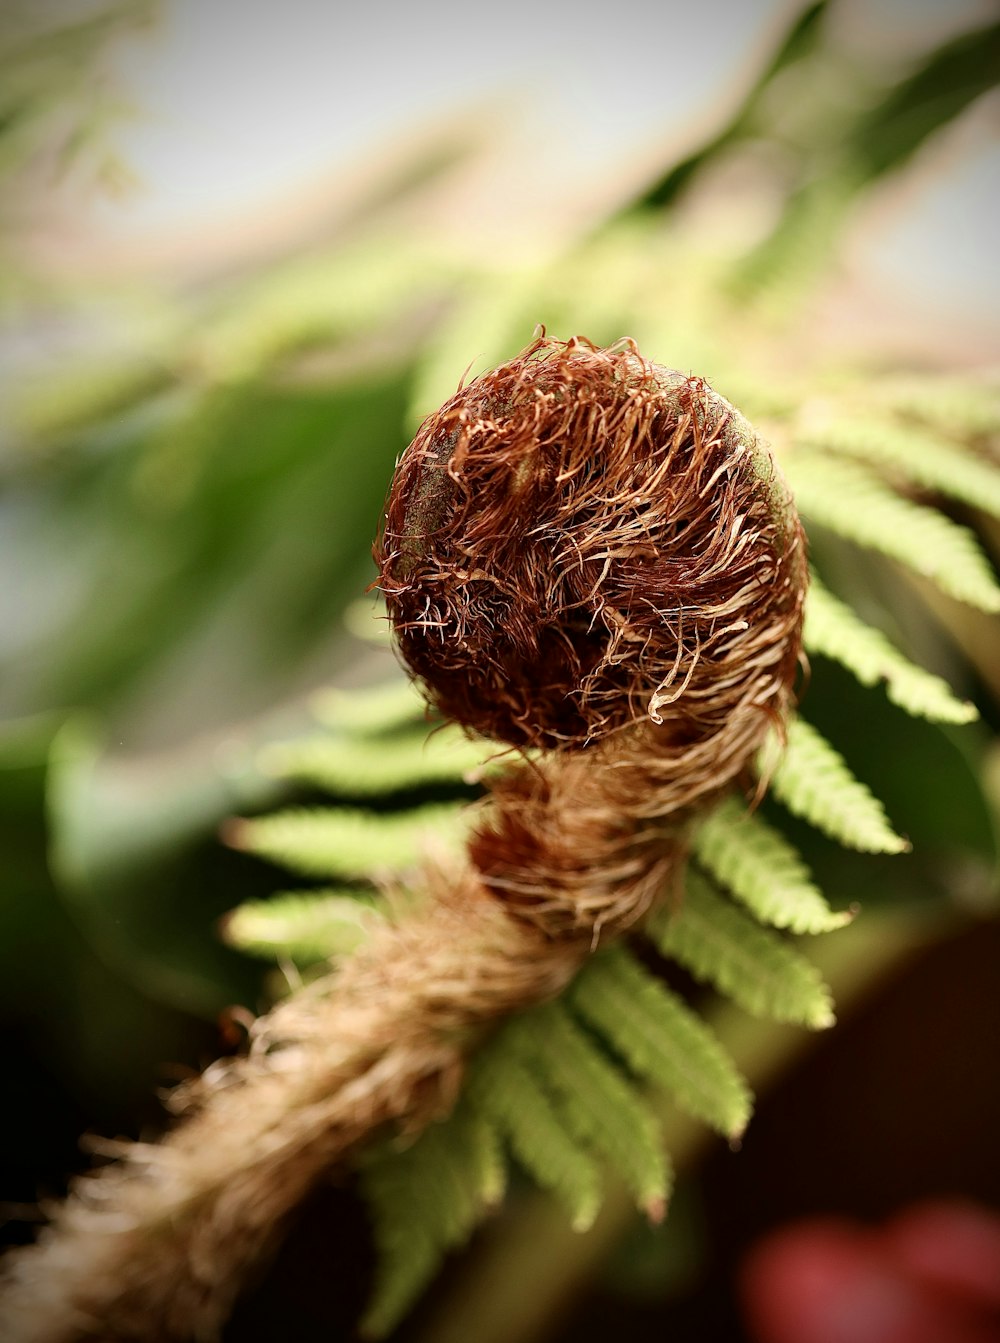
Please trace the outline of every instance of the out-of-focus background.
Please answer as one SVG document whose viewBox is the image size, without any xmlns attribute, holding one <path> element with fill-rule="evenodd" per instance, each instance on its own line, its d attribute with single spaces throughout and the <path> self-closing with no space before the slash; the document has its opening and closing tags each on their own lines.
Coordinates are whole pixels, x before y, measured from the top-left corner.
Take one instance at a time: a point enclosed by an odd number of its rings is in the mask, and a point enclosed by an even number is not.
<svg viewBox="0 0 1000 1343">
<path fill-rule="evenodd" d="M 79 1135 L 152 1132 L 160 1117 L 154 1089 L 234 1046 L 227 1009 L 267 1003 L 272 974 L 219 936 L 222 915 L 288 880 L 218 839 L 227 816 L 265 810 L 289 791 L 260 765 L 262 748 L 306 728 L 317 689 L 359 686 L 399 673 L 374 629 L 370 546 L 393 463 L 422 417 L 473 371 L 526 345 L 540 322 L 555 336 L 636 337 L 649 358 L 705 376 L 754 415 L 768 416 L 807 388 L 835 396 L 875 372 L 995 370 L 1000 354 L 998 25 L 994 3 L 923 0 L 608 5 L 521 2 L 492 7 L 225 0 L 7 0 L 0 15 L 0 364 L 5 389 L 0 410 L 0 829 L 0 995 L 9 1081 L 0 1186 L 13 1242 L 31 1235 L 31 1207 L 84 1165 Z M 791 1217 L 835 1212 L 881 1220 L 925 1195 L 964 1196 L 1000 1208 L 994 1143 L 1000 1100 L 989 1049 L 1000 1023 L 997 925 L 985 915 L 926 944 L 803 1062 L 767 1091 L 741 1155 L 716 1150 L 684 1182 L 664 1233 L 637 1233 L 565 1308 L 549 1337 L 740 1338 L 736 1268 L 761 1233 Z M 993 626 L 923 602 L 833 549 L 842 589 L 978 704 L 984 721 L 958 744 L 926 725 L 910 729 L 828 669 L 814 669 L 817 704 L 894 800 L 934 837 L 931 860 L 899 859 L 901 876 L 814 853 L 832 897 L 988 912 L 996 885 L 989 775 L 1000 714 L 1000 646 Z M 350 1337 L 369 1265 L 362 1214 L 348 1188 L 316 1200 L 261 1295 L 238 1312 L 227 1339 Z"/>
</svg>

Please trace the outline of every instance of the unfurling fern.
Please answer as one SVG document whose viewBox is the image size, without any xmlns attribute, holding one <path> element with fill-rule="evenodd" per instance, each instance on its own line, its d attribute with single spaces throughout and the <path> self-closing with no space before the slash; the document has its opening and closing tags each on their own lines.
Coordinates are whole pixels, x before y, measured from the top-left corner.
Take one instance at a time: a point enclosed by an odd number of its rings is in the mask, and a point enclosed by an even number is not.
<svg viewBox="0 0 1000 1343">
<path fill-rule="evenodd" d="M 463 1162 L 462 1126 L 476 1121 L 491 1138 L 490 1153 L 502 1167 L 512 1159 L 563 1202 L 575 1226 L 588 1225 L 597 1210 L 597 1172 L 605 1166 L 616 1172 L 647 1216 L 660 1216 L 673 1178 L 659 1135 L 657 1091 L 666 1088 L 676 1102 L 732 1138 L 749 1119 L 750 1094 L 731 1061 L 697 1017 L 623 946 L 597 954 L 561 999 L 520 1012 L 478 1052 L 457 1110 L 413 1141 L 389 1139 L 362 1162 L 362 1184 L 374 1208 L 380 1267 L 366 1328 L 375 1335 L 389 1332 L 430 1279 L 442 1255 L 459 1243 L 494 1205 L 471 1166 L 461 1189 L 453 1184 Z M 655 909 L 644 931 L 657 950 L 752 1013 L 820 1030 L 834 1024 L 832 997 L 816 969 L 786 933 L 816 934 L 841 928 L 857 911 L 831 909 L 791 842 L 759 814 L 731 797 L 715 807 L 693 832 L 693 855 L 679 892 Z M 782 738 L 763 743 L 758 770 L 787 808 L 850 848 L 892 854 L 909 847 L 893 830 L 880 803 L 815 729 L 793 720 Z M 909 503 L 888 480 L 853 502 L 847 526 L 839 526 L 845 511 L 820 507 L 828 526 L 904 559 L 990 609 L 996 588 L 981 555 L 968 538 L 929 509 Z M 969 722 L 976 710 L 954 696 L 945 682 L 913 664 L 815 578 L 806 606 L 804 641 L 810 652 L 838 660 L 869 687 L 883 681 L 891 700 L 910 713 L 943 722 Z M 957 449 L 941 447 L 939 463 L 930 462 L 936 439 L 916 444 L 927 460 L 906 469 L 888 449 L 872 458 L 898 468 L 898 481 L 929 485 L 975 481 L 982 503 L 1000 486 L 1000 470 L 968 457 L 969 475 L 950 474 Z M 319 760 L 343 747 L 343 762 L 352 760 L 351 737 L 371 733 L 370 697 L 361 697 L 357 717 L 343 700 L 336 735 L 313 747 L 291 747 L 285 759 Z M 890 516 L 932 520 L 934 556 L 899 543 L 884 545 L 878 526 Z M 387 714 L 383 746 L 401 744 L 394 781 L 398 787 L 438 775 L 414 765 L 414 738 L 396 732 Z M 451 782 L 470 779 L 461 767 L 490 759 L 489 742 L 452 757 Z M 339 792 L 349 772 L 303 770 L 301 776 Z M 432 1196 L 420 1197 L 413 1180 L 435 1180 Z M 876 522 L 857 518 L 872 498 Z M 858 455 L 844 438 L 829 449 Z M 445 1177 L 440 1153 L 454 1151 Z M 355 790 L 365 794 L 371 785 L 365 775 Z"/>
<path fill-rule="evenodd" d="M 400 464 L 379 546 L 381 583 L 402 655 L 437 710 L 473 736 L 426 721 L 409 690 L 324 700 L 325 734 L 265 753 L 268 771 L 367 805 L 292 810 L 230 825 L 229 842 L 325 885 L 236 909 L 225 927 L 231 942 L 320 969 L 255 1025 L 248 1056 L 223 1062 L 174 1095 L 184 1119 L 152 1158 L 139 1146 L 78 1190 L 44 1245 L 15 1261 L 11 1312 L 19 1327 L 37 1307 L 38 1258 L 53 1254 L 63 1268 L 46 1304 L 55 1337 L 73 1337 L 66 1319 L 98 1318 L 122 1338 L 155 1314 L 166 1338 L 216 1331 L 247 1265 L 270 1245 L 283 1216 L 333 1163 L 352 1163 L 371 1205 L 381 1264 L 366 1326 L 374 1335 L 391 1331 L 451 1250 L 499 1200 L 512 1161 L 562 1201 L 575 1227 L 588 1227 L 600 1209 L 604 1171 L 615 1172 L 647 1216 L 662 1216 L 673 1179 L 660 1134 L 663 1097 L 733 1141 L 751 1116 L 751 1089 L 705 1018 L 645 964 L 641 940 L 750 1012 L 820 1030 L 834 1022 L 830 992 L 789 934 L 828 933 L 854 916 L 831 908 L 790 839 L 731 791 L 771 792 L 791 812 L 853 849 L 892 855 L 906 848 L 877 799 L 816 730 L 791 718 L 808 578 L 800 523 L 767 446 L 737 411 L 702 382 L 645 362 L 630 341 L 608 349 L 539 339 L 520 357 L 469 384 L 428 420 Z M 1000 593 L 972 537 L 927 506 L 908 500 L 889 476 L 808 447 L 794 423 L 785 426 L 789 468 L 816 522 L 912 566 L 988 610 Z M 957 722 L 970 715 L 949 692 L 820 590 L 806 639 L 914 712 Z M 413 806 L 413 790 L 446 788 L 456 802 Z M 476 785 L 483 798 L 464 812 L 455 803 Z"/>
<path fill-rule="evenodd" d="M 441 1142 L 461 1143 L 451 1126 L 475 1116 L 497 1140 L 504 1161 L 514 1160 L 562 1201 L 575 1225 L 585 1226 L 596 1212 L 596 1172 L 605 1165 L 616 1172 L 648 1215 L 659 1216 L 672 1180 L 658 1133 L 657 1090 L 667 1088 L 677 1103 L 734 1137 L 749 1118 L 749 1092 L 706 1026 L 623 947 L 596 956 L 562 999 L 520 1012 L 478 1052 L 456 1117 L 432 1124 L 417 1141 L 389 1141 L 363 1162 L 363 1185 L 374 1206 L 381 1265 L 367 1328 L 378 1334 L 391 1329 L 431 1276 L 439 1260 L 493 1203 L 471 1184 L 456 1192 L 452 1218 L 441 1216 L 441 1183 L 426 1201 L 394 1184 L 391 1173 L 398 1163 L 401 1182 L 438 1168 Z M 789 840 L 754 811 L 730 798 L 714 809 L 694 832 L 692 860 L 679 893 L 656 909 L 645 931 L 658 950 L 753 1013 L 822 1030 L 834 1021 L 831 996 L 814 966 L 781 930 L 810 935 L 841 928 L 855 912 L 832 910 Z M 851 847 L 894 854 L 907 846 L 890 826 L 882 806 L 815 730 L 793 721 L 781 742 L 764 743 L 759 769 L 785 806 Z M 834 657 L 870 686 L 884 679 L 891 699 L 911 712 L 943 721 L 968 722 L 975 710 L 954 697 L 944 682 L 911 663 L 816 580 L 806 608 L 805 641 L 811 652 Z M 285 760 L 324 760 L 342 750 L 342 765 L 299 773 L 310 782 L 340 792 L 356 753 L 351 738 L 372 740 L 371 695 L 361 696 L 357 716 L 343 699 L 333 736 L 288 751 Z M 432 762 L 415 764 L 415 740 L 386 714 L 382 757 L 391 761 L 397 741 L 395 787 L 431 778 Z M 451 782 L 470 778 L 462 766 L 491 757 L 489 742 L 452 757 Z M 430 484 L 423 489 L 422 508 L 433 508 Z M 354 792 L 369 792 L 369 776 L 363 776 Z M 887 483 L 877 498 L 889 494 L 909 508 Z M 497 683 L 497 708 L 506 688 Z"/>
<path fill-rule="evenodd" d="M 832 998 L 796 937 L 836 930 L 855 913 L 839 890 L 830 905 L 788 834 L 756 804 L 767 786 L 786 811 L 855 849 L 893 855 L 906 847 L 874 795 L 816 729 L 788 720 L 806 574 L 797 521 L 767 451 L 748 424 L 700 382 L 644 363 L 627 345 L 603 352 L 579 341 L 507 363 L 537 318 L 606 342 L 626 331 L 682 369 L 704 368 L 776 444 L 830 589 L 812 583 L 803 636 L 809 657 L 834 659 L 908 713 L 946 723 L 968 722 L 975 711 L 846 606 L 821 545 L 858 546 L 986 611 L 1000 610 L 1000 588 L 969 527 L 969 510 L 998 510 L 1000 478 L 986 439 L 1000 429 L 1000 396 L 982 379 L 837 376 L 822 401 L 786 375 L 789 361 L 751 314 L 784 309 L 824 263 L 848 201 L 993 83 L 999 28 L 958 36 L 875 96 L 885 71 L 871 67 L 862 81 L 824 36 L 824 0 L 809 5 L 727 129 L 650 188 L 643 203 L 543 270 L 525 274 L 485 255 L 473 273 L 410 236 L 291 263 L 233 307 L 200 307 L 195 346 L 146 360 L 69 405 L 47 379 L 36 429 L 57 435 L 166 388 L 205 421 L 236 386 L 272 388 L 295 379 L 294 352 L 334 337 L 343 369 L 349 333 L 371 332 L 361 374 L 406 345 L 413 423 L 451 394 L 471 356 L 502 367 L 449 400 L 406 455 L 382 554 L 383 579 L 407 659 L 439 708 L 474 729 L 474 741 L 427 719 L 421 696 L 401 679 L 374 693 L 324 696 L 316 706 L 323 732 L 263 754 L 265 772 L 331 794 L 333 803 L 232 823 L 226 839 L 319 885 L 239 907 L 224 926 L 231 943 L 302 966 L 306 982 L 255 1023 L 246 1057 L 217 1064 L 171 1099 L 182 1119 L 161 1145 L 136 1145 L 75 1192 L 42 1242 L 13 1261 L 0 1328 L 4 1340 L 211 1338 L 288 1213 L 335 1164 L 352 1164 L 370 1204 L 381 1260 L 366 1329 L 384 1335 L 408 1309 L 446 1255 L 499 1203 L 513 1162 L 555 1193 L 579 1227 L 596 1215 L 606 1172 L 621 1180 L 645 1215 L 660 1217 L 673 1179 L 660 1132 L 664 1098 L 733 1137 L 748 1120 L 750 1092 L 709 1025 L 710 998 L 686 1002 L 652 969 L 663 956 L 747 1012 L 818 1029 L 833 1023 Z M 785 169 L 772 231 L 742 253 L 653 212 L 744 147 L 756 157 L 770 136 Z M 788 89 L 804 134 L 787 136 Z M 935 508 L 937 493 L 955 501 L 957 522 Z M 429 318 L 413 322 L 414 277 Z"/>
</svg>

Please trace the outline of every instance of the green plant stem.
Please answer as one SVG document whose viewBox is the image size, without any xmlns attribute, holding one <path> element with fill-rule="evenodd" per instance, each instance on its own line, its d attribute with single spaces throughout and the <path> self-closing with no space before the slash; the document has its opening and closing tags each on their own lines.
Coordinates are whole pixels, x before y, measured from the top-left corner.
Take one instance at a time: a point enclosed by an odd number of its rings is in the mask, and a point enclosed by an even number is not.
<svg viewBox="0 0 1000 1343">
<path fill-rule="evenodd" d="M 452 1291 L 419 1333 L 417 1343 L 519 1343 L 537 1343 L 599 1268 L 636 1215 L 632 1198 L 619 1181 L 609 1181 L 603 1209 L 593 1227 L 583 1235 L 572 1231 L 562 1210 L 550 1199 L 533 1193 L 493 1226 Z M 955 930 L 955 917 L 904 911 L 868 911 L 848 928 L 810 944 L 811 955 L 830 984 L 841 1015 L 852 1010 L 919 950 Z M 706 1017 L 759 1096 L 816 1044 L 817 1036 L 796 1028 L 751 1018 L 731 1004 L 720 1002 Z M 704 1126 L 666 1105 L 663 1112 L 665 1144 L 678 1168 L 690 1168 L 716 1139 Z"/>
</svg>

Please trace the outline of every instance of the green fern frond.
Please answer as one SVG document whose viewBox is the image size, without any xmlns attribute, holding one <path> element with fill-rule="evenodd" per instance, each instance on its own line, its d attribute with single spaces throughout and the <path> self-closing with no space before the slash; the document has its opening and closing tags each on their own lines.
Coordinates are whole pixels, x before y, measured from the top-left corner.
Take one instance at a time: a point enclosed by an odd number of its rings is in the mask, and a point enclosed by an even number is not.
<svg viewBox="0 0 1000 1343">
<path fill-rule="evenodd" d="M 805 446 L 847 455 L 863 462 L 890 466 L 912 483 L 949 496 L 1000 516 L 1000 468 L 925 429 L 903 426 L 868 415 L 836 419 L 801 432 L 797 439 Z"/>
<path fill-rule="evenodd" d="M 814 577 L 810 585 L 805 617 L 804 642 L 807 649 L 837 661 L 850 670 L 864 685 L 873 686 L 884 680 L 889 699 L 911 714 L 934 721 L 961 724 L 975 720 L 979 715 L 974 705 L 957 698 L 943 680 L 912 663 L 900 653 L 880 631 L 868 625 L 857 616 L 852 608 L 835 597 Z"/>
<path fill-rule="evenodd" d="M 498 757 L 499 749 L 491 744 L 473 743 L 459 728 L 448 726 L 429 734 L 426 730 L 393 736 L 388 740 L 318 735 L 265 748 L 259 757 L 260 770 L 273 776 L 311 784 L 331 793 L 352 796 L 374 796 L 431 784 L 472 782 L 488 768 L 491 756 Z"/>
<path fill-rule="evenodd" d="M 386 1142 L 362 1160 L 361 1185 L 373 1217 L 375 1241 L 379 1252 L 373 1297 L 361 1325 L 363 1332 L 379 1338 L 389 1333 L 407 1312 L 439 1268 L 443 1254 L 465 1240 L 485 1211 L 502 1197 L 505 1168 L 497 1133 L 467 1102 L 461 1102 L 446 1121 L 430 1125 L 413 1144 L 403 1149 Z"/>
<path fill-rule="evenodd" d="M 524 1056 L 555 1097 L 565 1125 L 581 1142 L 609 1161 L 635 1197 L 639 1208 L 655 1219 L 662 1217 L 671 1184 L 671 1173 L 660 1135 L 660 1126 L 649 1104 L 559 1002 L 553 1002 L 526 1014 L 506 1031 L 507 1038 Z"/>
<path fill-rule="evenodd" d="M 508 1160 L 500 1132 L 482 1115 L 475 1110 L 471 1103 L 467 1105 L 460 1101 L 459 1109 L 465 1116 L 470 1131 L 465 1143 L 469 1151 L 469 1168 L 478 1199 L 486 1211 L 499 1207 L 507 1192 L 508 1176 Z"/>
<path fill-rule="evenodd" d="M 347 879 L 370 875 L 375 871 L 399 871 L 414 865 L 429 846 L 454 851 L 460 848 L 467 822 L 462 810 L 448 805 L 435 805 L 397 813 L 381 814 L 344 808 L 291 809 L 258 818 L 233 822 L 224 831 L 224 839 L 233 847 L 271 861 L 308 877 Z"/>
<path fill-rule="evenodd" d="M 223 922 L 225 941 L 249 953 L 269 958 L 284 956 L 305 965 L 348 954 L 366 940 L 384 918 L 375 905 L 370 891 L 318 890 L 279 893 L 267 900 L 246 902 L 235 908 Z"/>
<path fill-rule="evenodd" d="M 312 712 L 321 724 L 338 732 L 355 736 L 378 736 L 404 728 L 427 723 L 428 703 L 413 679 L 399 677 L 370 688 L 346 690 L 330 688 L 317 693 L 311 700 Z M 379 628 L 366 607 L 364 615 L 366 625 Z"/>
<path fill-rule="evenodd" d="M 520 1163 L 538 1184 L 554 1193 L 566 1208 L 576 1229 L 585 1230 L 592 1224 L 601 1203 L 601 1184 L 598 1169 L 591 1157 L 568 1135 L 555 1105 L 517 1051 L 506 1045 L 502 1031 L 495 1041 L 480 1052 L 469 1069 L 465 1092 L 474 1106 L 503 1136 Z"/>
<path fill-rule="evenodd" d="M 808 518 L 861 545 L 883 552 L 938 584 L 944 592 L 988 612 L 1000 611 L 1000 591 L 990 565 L 971 532 L 934 510 L 900 497 L 890 486 L 859 464 L 798 448 L 786 456 L 785 463 L 799 508 Z"/>
<path fill-rule="evenodd" d="M 780 318 L 801 302 L 802 293 L 814 283 L 826 264 L 834 248 L 847 209 L 856 186 L 850 173 L 842 170 L 818 175 L 799 189 L 786 203 L 781 216 L 771 233 L 735 263 L 729 287 L 733 297 L 741 304 L 751 301 L 767 316 Z"/>
<path fill-rule="evenodd" d="M 874 389 L 879 401 L 890 409 L 923 421 L 946 434 L 976 436 L 1000 433 L 1000 384 L 972 378 L 946 376 L 905 378 L 886 381 Z"/>
<path fill-rule="evenodd" d="M 660 951 L 685 967 L 695 978 L 712 984 L 751 1014 L 819 1029 L 834 1025 L 832 998 L 816 967 L 783 937 L 760 925 L 748 914 L 717 892 L 703 875 L 690 867 L 686 875 L 684 902 L 677 911 L 660 908 L 647 926 L 647 933 Z"/>
<path fill-rule="evenodd" d="M 847 847 L 874 853 L 899 853 L 909 850 L 908 842 L 892 830 L 881 802 L 853 774 L 842 757 L 819 732 L 801 719 L 795 719 L 788 727 L 787 742 L 783 750 L 774 743 L 762 753 L 763 772 L 768 775 L 771 759 L 778 758 L 769 779 L 771 792 L 792 812 Z"/>
<path fill-rule="evenodd" d="M 392 318 L 402 305 L 414 303 L 420 291 L 428 298 L 448 282 L 452 264 L 438 249 L 429 249 L 412 236 L 389 249 L 372 237 L 333 253 L 323 252 L 299 255 L 259 275 L 243 292 L 240 303 L 223 308 L 201 331 L 195 350 L 199 367 L 210 370 L 216 378 L 230 380 L 248 379 L 296 353 L 327 344 L 347 332 L 372 329 L 372 323 Z"/>
<path fill-rule="evenodd" d="M 798 933 L 819 933 L 841 927 L 852 918 L 850 911 L 833 912 L 794 846 L 758 814 L 751 812 L 736 798 L 728 798 L 707 818 L 694 835 L 693 850 L 700 864 L 718 881 L 727 888 L 762 922 Z"/>
<path fill-rule="evenodd" d="M 639 1076 L 670 1091 L 680 1106 L 732 1139 L 742 1134 L 751 1114 L 751 1098 L 747 1085 L 711 1030 L 685 1003 L 645 969 L 624 948 L 615 947 L 594 958 L 569 989 L 568 1000 L 574 1011 L 611 1045 Z"/>
</svg>

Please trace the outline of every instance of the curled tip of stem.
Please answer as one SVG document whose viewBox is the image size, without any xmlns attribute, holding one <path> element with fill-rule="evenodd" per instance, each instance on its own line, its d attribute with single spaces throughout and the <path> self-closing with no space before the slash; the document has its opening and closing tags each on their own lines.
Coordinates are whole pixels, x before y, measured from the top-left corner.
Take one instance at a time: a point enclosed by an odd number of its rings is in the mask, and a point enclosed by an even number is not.
<svg viewBox="0 0 1000 1343">
<path fill-rule="evenodd" d="M 538 923 L 548 936 L 575 936 L 595 944 L 603 932 L 630 926 L 666 887 L 679 866 L 685 821 L 744 771 L 772 727 L 782 722 L 797 674 L 807 573 L 803 534 L 786 488 L 766 446 L 746 420 L 705 382 L 643 360 L 631 340 L 601 349 L 578 337 L 562 343 L 540 336 L 517 358 L 471 382 L 426 420 L 397 468 L 375 554 L 401 655 L 439 710 L 478 734 L 546 752 L 540 761 L 490 783 L 493 804 L 473 831 L 467 852 L 484 885 L 511 913 Z"/>
<path fill-rule="evenodd" d="M 375 557 L 402 656 L 440 710 L 478 733 L 519 746 L 573 750 L 642 722 L 655 726 L 660 743 L 682 749 L 703 740 L 752 687 L 758 712 L 781 711 L 795 676 L 805 575 L 803 540 L 787 491 L 764 443 L 740 414 L 704 382 L 645 361 L 630 341 L 600 349 L 579 338 L 562 343 L 540 337 L 516 358 L 469 383 L 425 422 L 398 467 Z"/>
</svg>

